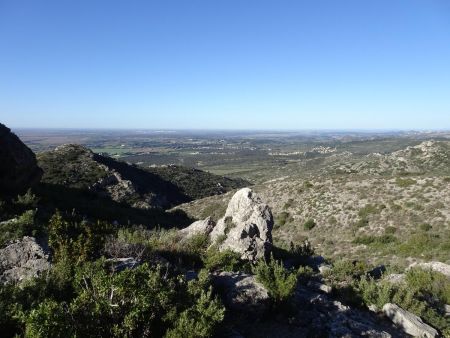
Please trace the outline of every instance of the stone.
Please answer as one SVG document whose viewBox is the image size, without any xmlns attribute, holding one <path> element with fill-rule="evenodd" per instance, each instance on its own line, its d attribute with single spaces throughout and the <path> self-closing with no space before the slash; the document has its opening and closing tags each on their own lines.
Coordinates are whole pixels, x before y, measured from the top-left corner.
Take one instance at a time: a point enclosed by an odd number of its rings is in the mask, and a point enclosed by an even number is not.
<svg viewBox="0 0 450 338">
<path fill-rule="evenodd" d="M 450 305 L 446 304 L 444 306 L 445 316 L 448 317 L 450 316 Z"/>
<path fill-rule="evenodd" d="M 115 258 L 107 259 L 106 262 L 109 266 L 109 267 L 112 272 L 118 272 L 122 271 L 126 269 L 133 269 L 138 266 L 140 265 L 140 261 L 132 257 L 127 257 L 129 258 Z"/>
<path fill-rule="evenodd" d="M 16 240 L 0 250 L 0 281 L 4 283 L 18 283 L 39 275 L 50 268 L 49 255 L 48 250 L 38 243 L 35 238 L 26 236 L 20 240 Z"/>
<path fill-rule="evenodd" d="M 324 274 L 328 273 L 332 270 L 332 266 L 328 264 L 322 264 L 318 266 L 318 269 L 319 273 L 323 275 Z"/>
<path fill-rule="evenodd" d="M 302 319 L 307 315 L 307 320 L 298 322 L 298 324 L 307 328 L 312 335 L 299 334 L 295 336 L 317 336 L 316 332 L 321 332 L 320 336 L 333 337 L 359 337 L 363 336 L 374 337 L 404 337 L 404 334 L 388 321 L 383 319 L 373 313 L 345 305 L 340 302 L 333 299 L 330 295 L 316 292 L 311 289 L 307 288 L 303 285 L 299 284 L 295 292 L 294 297 L 299 313 L 296 317 L 300 316 Z"/>
<path fill-rule="evenodd" d="M 386 316 L 391 319 L 393 323 L 402 328 L 404 332 L 413 336 L 418 337 L 425 337 L 429 338 L 438 337 L 439 335 L 438 331 L 432 327 L 423 322 L 421 318 L 401 308 L 397 305 L 392 303 L 388 303 L 383 306 L 383 311 Z"/>
<path fill-rule="evenodd" d="M 216 226 L 212 230 L 210 235 L 212 242 L 218 244 L 220 252 L 228 249 L 240 254 L 242 259 L 253 261 L 260 258 L 267 257 L 272 247 L 272 238 L 273 218 L 272 213 L 267 204 L 263 203 L 259 197 L 249 188 L 244 188 L 235 193 L 229 203 L 224 217 L 219 220 Z"/>
<path fill-rule="evenodd" d="M 384 265 L 380 265 L 367 272 L 368 277 L 370 277 L 376 280 L 377 280 L 383 277 L 383 275 L 386 271 L 386 267 Z"/>
<path fill-rule="evenodd" d="M 427 269 L 430 270 L 441 273 L 448 277 L 450 277 L 450 265 L 441 262 L 435 261 L 431 261 L 433 262 L 417 263 L 413 263 L 407 268 L 409 269 L 417 267 L 420 268 L 427 270 Z"/>
<path fill-rule="evenodd" d="M 187 238 L 189 238 L 195 235 L 201 234 L 208 235 L 210 234 L 216 224 L 215 223 L 212 219 L 211 217 L 206 218 L 206 219 L 194 222 L 189 226 L 185 228 L 180 230 L 179 233 Z"/>
<path fill-rule="evenodd" d="M 212 275 L 212 282 L 215 288 L 221 296 L 225 304 L 229 309 L 246 314 L 258 317 L 262 316 L 268 309 L 269 303 L 269 296 L 268 292 L 263 285 L 256 281 L 255 276 L 239 272 L 219 272 Z"/>
<path fill-rule="evenodd" d="M 386 276 L 383 279 L 391 283 L 395 284 L 399 284 L 404 283 L 405 279 L 405 275 L 403 274 L 390 274 Z"/>
<path fill-rule="evenodd" d="M 313 281 L 309 281 L 307 284 L 307 287 L 314 290 L 323 292 L 329 294 L 333 291 L 332 287 L 328 285 Z"/>
<path fill-rule="evenodd" d="M 0 123 L 0 194 L 13 195 L 23 192 L 40 181 L 43 171 L 38 167 L 35 155 L 11 130 L 4 125 Z"/>
</svg>

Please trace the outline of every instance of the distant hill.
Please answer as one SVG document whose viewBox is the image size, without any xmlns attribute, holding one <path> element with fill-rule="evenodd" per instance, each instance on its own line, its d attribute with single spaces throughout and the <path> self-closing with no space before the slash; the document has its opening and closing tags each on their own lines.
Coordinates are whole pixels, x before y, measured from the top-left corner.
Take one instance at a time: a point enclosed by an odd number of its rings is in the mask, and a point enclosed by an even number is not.
<svg viewBox="0 0 450 338">
<path fill-rule="evenodd" d="M 43 184 L 58 185 L 73 189 L 92 192 L 98 195 L 111 198 L 115 202 L 124 203 L 136 208 L 147 209 L 153 207 L 167 208 L 196 199 L 219 194 L 238 188 L 249 185 L 247 181 L 219 176 L 199 170 L 176 166 L 170 166 L 150 168 L 143 168 L 113 159 L 109 157 L 93 153 L 90 149 L 79 145 L 69 144 L 58 147 L 52 151 L 44 152 L 37 155 L 38 163 L 44 172 L 42 179 Z"/>
</svg>

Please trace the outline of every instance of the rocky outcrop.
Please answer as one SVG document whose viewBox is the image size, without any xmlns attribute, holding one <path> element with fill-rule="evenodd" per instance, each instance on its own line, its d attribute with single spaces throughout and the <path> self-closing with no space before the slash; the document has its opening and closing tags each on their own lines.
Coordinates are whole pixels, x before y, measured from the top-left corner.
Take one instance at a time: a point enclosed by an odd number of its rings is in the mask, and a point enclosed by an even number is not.
<svg viewBox="0 0 450 338">
<path fill-rule="evenodd" d="M 394 323 L 403 329 L 405 333 L 409 334 L 416 337 L 422 337 L 433 338 L 439 336 L 437 330 L 426 324 L 421 320 L 421 318 L 401 308 L 395 304 L 388 303 L 383 306 L 383 311 L 387 317 L 391 319 L 393 323 Z"/>
<path fill-rule="evenodd" d="M 239 272 L 221 272 L 213 275 L 212 281 L 215 288 L 222 297 L 224 303 L 229 309 L 250 315 L 260 317 L 268 309 L 269 299 L 269 294 L 262 284 L 258 283 L 253 275 L 251 275 Z"/>
<path fill-rule="evenodd" d="M 292 317 L 291 327 L 294 326 L 298 332 L 289 336 L 313 336 L 336 337 L 359 337 L 363 336 L 372 337 L 406 337 L 402 333 L 386 320 L 381 319 L 375 314 L 347 306 L 325 294 L 318 293 L 306 288 L 299 284 L 293 298 L 297 304 L 298 312 Z"/>
<path fill-rule="evenodd" d="M 206 219 L 194 222 L 189 226 L 179 231 L 181 235 L 187 238 L 189 238 L 195 235 L 201 234 L 208 235 L 210 234 L 216 224 L 212 219 L 211 217 L 206 218 Z"/>
<path fill-rule="evenodd" d="M 272 237 L 273 217 L 270 209 L 250 188 L 244 188 L 235 193 L 229 203 L 224 217 L 220 219 L 210 234 L 212 242 L 217 244 L 221 251 L 228 249 L 241 254 L 242 259 L 253 260 L 267 256 L 272 246 Z"/>
<path fill-rule="evenodd" d="M 50 268 L 48 251 L 44 247 L 37 243 L 35 238 L 26 236 L 19 240 L 15 241 L 4 248 L 0 250 L 0 281 L 4 283 L 17 283 L 39 275 Z"/>
<path fill-rule="evenodd" d="M 38 167 L 34 153 L 13 133 L 7 127 L 0 123 L 0 194 L 14 194 L 22 192 L 39 181 L 42 175 L 42 170 Z"/>
</svg>

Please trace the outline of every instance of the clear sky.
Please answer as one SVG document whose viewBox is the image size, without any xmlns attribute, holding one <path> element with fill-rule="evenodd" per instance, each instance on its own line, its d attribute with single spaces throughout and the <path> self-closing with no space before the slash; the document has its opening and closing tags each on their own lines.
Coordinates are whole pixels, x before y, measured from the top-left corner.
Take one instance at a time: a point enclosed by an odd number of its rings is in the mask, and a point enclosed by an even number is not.
<svg viewBox="0 0 450 338">
<path fill-rule="evenodd" d="M 450 0 L 272 0 L 179 0 L 143 1 L 107 0 L 45 1 L 0 0 L 0 121 L 12 127 L 170 128 L 306 129 L 450 129 Z"/>
</svg>

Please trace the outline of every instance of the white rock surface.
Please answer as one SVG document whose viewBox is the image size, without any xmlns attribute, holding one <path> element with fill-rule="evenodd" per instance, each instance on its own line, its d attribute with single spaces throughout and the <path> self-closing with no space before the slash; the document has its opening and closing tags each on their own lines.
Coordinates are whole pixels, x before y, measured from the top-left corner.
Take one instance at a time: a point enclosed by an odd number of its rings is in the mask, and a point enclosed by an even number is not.
<svg viewBox="0 0 450 338">
<path fill-rule="evenodd" d="M 215 225 L 215 223 L 210 216 L 207 218 L 193 223 L 187 227 L 179 231 L 182 235 L 188 238 L 198 234 L 202 234 L 209 235 L 213 229 Z"/>
<path fill-rule="evenodd" d="M 408 269 L 410 269 L 414 267 L 418 267 L 427 270 L 425 269 L 430 269 L 434 271 L 439 272 L 447 276 L 448 277 L 450 277 L 450 265 L 441 262 L 435 261 L 431 261 L 433 262 L 418 263 L 414 263 L 409 266 Z"/>
<path fill-rule="evenodd" d="M 263 285 L 256 281 L 255 276 L 239 272 L 221 272 L 213 275 L 213 283 L 215 288 L 222 297 L 226 306 L 233 310 L 256 316 L 261 316 L 268 308 L 269 300 L 269 296 L 268 292 Z"/>
<path fill-rule="evenodd" d="M 270 209 L 267 204 L 263 203 L 259 197 L 249 188 L 244 188 L 235 193 L 229 203 L 224 217 L 220 219 L 210 234 L 212 242 L 218 244 L 221 251 L 228 249 L 241 254 L 242 259 L 254 260 L 266 256 L 271 249 L 272 239 L 271 233 L 273 225 L 273 217 Z"/>
<path fill-rule="evenodd" d="M 0 250 L 0 282 L 9 283 L 17 283 L 37 276 L 50 268 L 49 258 L 48 253 L 41 245 L 37 243 L 35 238 L 26 236 L 19 240 L 15 241 Z"/>
<path fill-rule="evenodd" d="M 395 304 L 388 303 L 383 306 L 383 311 L 387 317 L 391 319 L 393 323 L 394 323 L 403 329 L 405 333 L 409 334 L 415 337 L 422 337 L 433 338 L 439 336 L 438 331 L 432 327 L 424 323 L 421 318 L 401 308 Z"/>
</svg>

